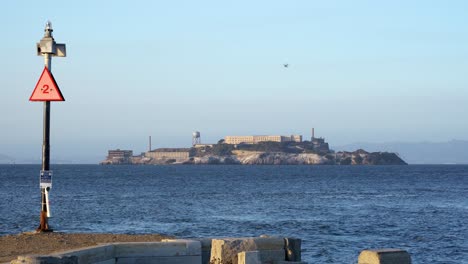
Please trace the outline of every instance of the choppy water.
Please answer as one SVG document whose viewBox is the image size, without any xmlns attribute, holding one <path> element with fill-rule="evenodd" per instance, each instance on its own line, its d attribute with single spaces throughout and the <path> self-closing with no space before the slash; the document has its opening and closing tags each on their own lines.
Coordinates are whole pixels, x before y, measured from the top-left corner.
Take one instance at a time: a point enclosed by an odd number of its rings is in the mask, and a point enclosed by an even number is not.
<svg viewBox="0 0 468 264">
<path fill-rule="evenodd" d="M 262 234 L 297 237 L 303 239 L 303 259 L 311 263 L 356 263 L 358 254 L 362 249 L 389 247 L 407 249 L 412 256 L 413 263 L 468 263 L 468 166 L 217 166 L 127 166 L 53 165 L 54 176 L 51 197 L 52 217 L 49 224 L 57 231 L 69 232 L 159 233 L 186 237 L 258 236 Z M 12 234 L 35 229 L 38 225 L 40 205 L 39 174 L 40 166 L 26 165 L 0 165 L 0 234 Z"/>
</svg>

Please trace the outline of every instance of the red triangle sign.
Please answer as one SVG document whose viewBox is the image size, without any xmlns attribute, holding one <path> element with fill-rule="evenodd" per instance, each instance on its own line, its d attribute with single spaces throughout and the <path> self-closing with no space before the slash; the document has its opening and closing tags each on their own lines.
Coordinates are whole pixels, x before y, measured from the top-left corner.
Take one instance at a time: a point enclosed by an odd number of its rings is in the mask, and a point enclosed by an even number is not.
<svg viewBox="0 0 468 264">
<path fill-rule="evenodd" d="M 29 100 L 32 101 L 65 101 L 65 100 L 53 76 L 46 66 L 44 69 L 38 82 Z"/>
</svg>

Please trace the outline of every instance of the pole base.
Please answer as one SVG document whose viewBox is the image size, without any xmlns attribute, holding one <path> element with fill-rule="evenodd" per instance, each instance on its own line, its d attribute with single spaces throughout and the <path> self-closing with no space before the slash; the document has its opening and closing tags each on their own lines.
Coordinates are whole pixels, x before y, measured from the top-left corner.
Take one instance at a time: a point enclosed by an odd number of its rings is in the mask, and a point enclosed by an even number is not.
<svg viewBox="0 0 468 264">
<path fill-rule="evenodd" d="M 37 230 L 36 228 L 36 233 L 50 233 L 54 232 L 53 229 L 41 230 L 39 227 Z"/>
<path fill-rule="evenodd" d="M 40 221 L 40 225 L 39 226 L 36 230 L 36 232 L 40 233 L 43 232 L 53 232 L 53 229 L 50 229 L 48 224 L 48 220 L 47 213 L 46 211 L 41 211 Z"/>
</svg>

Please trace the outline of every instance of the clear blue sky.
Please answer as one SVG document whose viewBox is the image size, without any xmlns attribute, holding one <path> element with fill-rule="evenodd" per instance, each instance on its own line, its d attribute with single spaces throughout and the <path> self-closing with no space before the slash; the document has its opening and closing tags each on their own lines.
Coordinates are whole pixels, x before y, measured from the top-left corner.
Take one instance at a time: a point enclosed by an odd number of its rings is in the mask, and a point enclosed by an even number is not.
<svg viewBox="0 0 468 264">
<path fill-rule="evenodd" d="M 0 19 L 2 31 L 0 75 L 3 83 L 1 90 L 0 153 L 15 157 L 40 160 L 42 139 L 42 103 L 28 102 L 29 97 L 43 68 L 43 58 L 35 55 L 35 44 L 42 38 L 45 21 L 52 20 L 55 41 L 67 44 L 68 57 L 53 59 L 52 71 L 66 99 L 63 103 L 52 103 L 51 149 L 52 161 L 97 162 L 112 148 L 133 149 L 136 153 L 147 150 L 148 135 L 152 135 L 154 147 L 182 147 L 190 145 L 192 131 L 201 130 L 202 142 L 215 142 L 227 135 L 272 134 L 301 134 L 309 138 L 311 127 L 333 145 L 364 141 L 372 142 L 468 139 L 468 30 L 467 1 L 195 1 L 136 1 L 6 1 L 1 4 Z M 290 63 L 289 68 L 284 68 L 282 63 Z"/>
</svg>

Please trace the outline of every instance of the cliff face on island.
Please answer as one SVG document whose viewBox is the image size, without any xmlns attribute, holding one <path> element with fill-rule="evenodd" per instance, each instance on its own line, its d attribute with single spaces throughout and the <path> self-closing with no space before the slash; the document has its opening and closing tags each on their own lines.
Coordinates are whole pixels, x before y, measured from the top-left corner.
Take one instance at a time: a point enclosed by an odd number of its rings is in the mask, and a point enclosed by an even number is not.
<svg viewBox="0 0 468 264">
<path fill-rule="evenodd" d="M 340 152 L 323 155 L 319 154 L 307 153 L 296 154 L 276 152 L 253 152 L 245 151 L 242 153 L 237 153 L 233 155 L 225 156 L 208 155 L 203 157 L 194 157 L 183 163 L 186 164 L 229 164 L 252 165 L 408 165 L 394 153 L 382 152 L 377 152 L 369 153 L 362 150 L 359 150 L 354 152 Z"/>
</svg>

